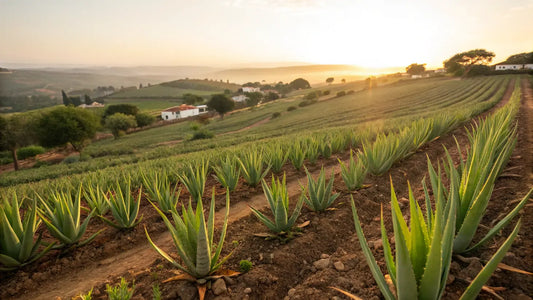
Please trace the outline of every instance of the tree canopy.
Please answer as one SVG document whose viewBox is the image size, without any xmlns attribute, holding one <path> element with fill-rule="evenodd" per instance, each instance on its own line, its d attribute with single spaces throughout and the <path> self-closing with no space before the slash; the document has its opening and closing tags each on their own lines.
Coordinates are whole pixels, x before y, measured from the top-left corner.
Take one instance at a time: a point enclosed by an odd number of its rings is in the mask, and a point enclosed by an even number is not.
<svg viewBox="0 0 533 300">
<path fill-rule="evenodd" d="M 311 87 L 308 81 L 302 78 L 298 78 L 289 83 L 289 85 L 290 87 L 296 90 L 303 89 L 311 88 Z"/>
<path fill-rule="evenodd" d="M 334 77 L 330 77 L 326 79 L 326 83 L 330 84 L 334 81 Z"/>
<path fill-rule="evenodd" d="M 471 70 L 473 65 L 486 65 L 490 63 L 494 57 L 495 53 L 488 51 L 484 49 L 476 49 L 456 54 L 447 60 L 443 63 L 448 73 L 452 73 L 456 76 L 467 75 L 470 70 Z"/>
<path fill-rule="evenodd" d="M 94 137 L 99 126 L 99 119 L 95 113 L 84 109 L 69 106 L 67 107 L 60 107 L 46 113 L 37 121 L 37 131 L 40 144 L 45 147 L 52 147 L 64 145 L 70 143 L 76 151 L 81 152 L 88 140 Z"/>
<path fill-rule="evenodd" d="M 226 95 L 222 94 L 216 94 L 211 96 L 211 98 L 207 103 L 208 108 L 215 111 L 223 118 L 224 114 L 232 110 L 233 110 L 234 106 L 235 106 L 235 102 L 227 97 Z"/>
<path fill-rule="evenodd" d="M 406 72 L 411 75 L 420 75 L 424 73 L 426 69 L 426 67 L 425 69 L 426 64 L 421 64 L 413 63 L 406 67 Z"/>
<path fill-rule="evenodd" d="M 182 96 L 185 104 L 191 105 L 195 105 L 195 104 L 204 102 L 204 99 L 200 96 L 194 94 L 188 93 L 184 94 Z"/>
<path fill-rule="evenodd" d="M 248 92 L 250 93 L 245 93 L 245 94 L 247 98 L 246 100 L 247 106 L 256 106 L 263 98 L 263 94 L 260 92 Z"/>
<path fill-rule="evenodd" d="M 127 129 L 136 127 L 137 123 L 135 117 L 135 116 L 123 114 L 124 113 L 116 113 L 106 118 L 105 123 L 106 128 L 110 129 L 115 139 L 118 139 Z"/>
<path fill-rule="evenodd" d="M 505 62 L 502 63 L 509 64 L 533 64 L 533 52 L 528 52 L 530 53 L 521 53 L 509 56 Z"/>
<path fill-rule="evenodd" d="M 6 118 L 0 116 L 0 150 L 9 150 L 12 155 L 15 170 L 19 169 L 17 154 L 17 150 L 18 148 L 32 144 L 35 140 L 35 132 L 33 129 L 35 126 L 35 116 L 28 114 L 16 114 Z"/>
<path fill-rule="evenodd" d="M 137 106 L 129 104 L 117 104 L 115 105 L 108 105 L 106 109 L 103 117 L 105 118 L 112 115 L 116 113 L 120 113 L 134 116 L 139 112 L 139 108 Z"/>
</svg>

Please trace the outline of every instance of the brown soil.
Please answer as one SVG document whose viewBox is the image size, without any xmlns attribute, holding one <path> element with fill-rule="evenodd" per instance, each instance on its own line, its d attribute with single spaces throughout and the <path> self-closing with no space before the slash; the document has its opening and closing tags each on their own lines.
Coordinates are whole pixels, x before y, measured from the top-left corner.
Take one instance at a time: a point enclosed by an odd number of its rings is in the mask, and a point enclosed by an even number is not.
<svg viewBox="0 0 533 300">
<path fill-rule="evenodd" d="M 226 265 L 229 269 L 238 270 L 240 260 L 249 259 L 254 265 L 251 271 L 235 278 L 226 279 L 227 291 L 221 295 L 217 299 L 326 299 L 344 296 L 328 287 L 333 286 L 350 292 L 364 299 L 380 299 L 381 295 L 363 256 L 355 233 L 349 201 L 353 195 L 365 234 L 383 271 L 384 265 L 379 226 L 380 207 L 383 206 L 385 222 L 390 235 L 392 228 L 390 218 L 390 177 L 403 208 L 406 213 L 407 181 L 411 183 L 417 200 L 424 198 L 420 182 L 427 172 L 426 155 L 434 162 L 444 157 L 443 145 L 448 148 L 453 158 L 458 159 L 454 136 L 462 146 L 468 143 L 464 128 L 460 128 L 424 146 L 408 158 L 394 165 L 388 173 L 382 176 L 368 176 L 366 182 L 369 187 L 353 193 L 347 192 L 338 171 L 337 158 L 348 160 L 348 152 L 319 162 L 309 170 L 316 175 L 322 163 L 328 169 L 336 167 L 335 188 L 341 195 L 334 205 L 334 209 L 323 213 L 316 213 L 304 208 L 298 222 L 310 221 L 310 225 L 303 229 L 302 235 L 284 244 L 276 240 L 265 240 L 252 235 L 268 231 L 250 212 L 247 205 L 266 211 L 266 203 L 260 187 L 250 189 L 241 182 L 238 189 L 231 194 L 230 221 L 224 253 L 234 252 Z M 143 227 L 147 229 L 156 244 L 170 253 L 174 253 L 172 242 L 161 219 L 143 198 L 141 213 L 145 216 L 141 225 L 130 231 L 119 231 L 109 228 L 90 244 L 62 255 L 53 251 L 39 261 L 16 272 L 0 274 L 0 299 L 68 299 L 94 287 L 93 299 L 105 299 L 105 284 L 119 282 L 121 276 L 136 283 L 135 299 L 151 299 L 151 286 L 156 283 L 160 285 L 164 299 L 197 299 L 195 286 L 187 282 L 161 283 L 172 275 L 172 266 L 164 261 L 147 243 Z M 526 81 L 522 81 L 523 105 L 518 117 L 518 144 L 504 174 L 498 181 L 483 224 L 487 225 L 514 206 L 508 203 L 522 197 L 533 183 L 532 162 L 533 136 L 533 94 Z M 522 213 L 523 224 L 519 235 L 503 263 L 533 272 L 533 208 L 530 203 Z M 498 292 L 506 300 L 533 294 L 533 276 L 498 270 L 487 283 L 491 286 L 503 286 L 505 290 Z M 449 283 L 444 299 L 457 299 L 466 286 L 465 281 L 471 279 L 480 267 L 479 263 L 467 263 L 454 259 Z M 299 180 L 304 182 L 305 174 L 286 164 L 287 182 L 292 204 L 300 195 Z M 509 225 L 505 232 L 471 255 L 485 260 L 490 257 L 512 229 Z M 206 191 L 215 188 L 217 203 L 217 221 L 222 221 L 224 192 L 213 178 L 209 178 Z M 101 220 L 91 220 L 88 234 L 105 227 Z M 490 294 L 482 292 L 480 299 L 493 299 Z M 313 264 L 322 258 L 327 263 L 323 266 Z M 215 298 L 213 291 L 208 290 L 207 299 Z M 189 196 L 184 192 L 182 196 L 185 200 Z M 205 201 L 209 199 L 207 191 Z"/>
</svg>

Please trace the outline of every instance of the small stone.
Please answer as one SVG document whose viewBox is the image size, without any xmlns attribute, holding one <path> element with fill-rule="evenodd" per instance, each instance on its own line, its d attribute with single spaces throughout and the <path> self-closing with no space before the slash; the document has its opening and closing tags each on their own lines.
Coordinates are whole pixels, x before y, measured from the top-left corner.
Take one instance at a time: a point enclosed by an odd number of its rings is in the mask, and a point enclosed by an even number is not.
<svg viewBox="0 0 533 300">
<path fill-rule="evenodd" d="M 296 289 L 292 288 L 288 291 L 288 296 L 291 297 L 293 297 L 295 295 L 296 291 Z"/>
<path fill-rule="evenodd" d="M 319 270 L 326 269 L 330 264 L 330 260 L 329 258 L 325 258 L 314 262 L 313 265 Z"/>
<path fill-rule="evenodd" d="M 344 265 L 341 261 L 338 261 L 333 264 L 336 270 L 340 272 L 345 270 L 345 266 Z"/>
<path fill-rule="evenodd" d="M 245 293 L 243 294 L 250 294 L 252 291 L 252 289 L 248 287 L 246 288 L 245 288 L 243 292 Z"/>
<path fill-rule="evenodd" d="M 235 280 L 231 278 L 228 276 L 224 276 L 223 278 L 225 281 L 227 285 L 231 285 L 235 284 Z"/>
<path fill-rule="evenodd" d="M 214 294 L 218 296 L 226 292 L 227 290 L 226 284 L 224 280 L 220 278 L 213 283 L 211 288 Z"/>
<path fill-rule="evenodd" d="M 332 299 L 333 300 L 341 300 L 341 298 L 337 296 L 333 296 Z"/>
<path fill-rule="evenodd" d="M 324 259 L 331 257 L 327 254 L 321 254 L 320 258 L 323 259 Z"/>
</svg>

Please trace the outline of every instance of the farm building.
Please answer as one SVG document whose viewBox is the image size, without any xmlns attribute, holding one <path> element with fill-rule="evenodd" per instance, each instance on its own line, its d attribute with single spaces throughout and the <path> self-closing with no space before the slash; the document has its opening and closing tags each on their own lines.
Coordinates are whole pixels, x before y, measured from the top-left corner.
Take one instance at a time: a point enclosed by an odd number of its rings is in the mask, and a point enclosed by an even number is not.
<svg viewBox="0 0 533 300">
<path fill-rule="evenodd" d="M 247 97 L 244 95 L 236 95 L 238 96 L 233 96 L 232 99 L 234 102 L 245 102 Z"/>
<path fill-rule="evenodd" d="M 495 70 L 516 70 L 529 69 L 533 69 L 533 64 L 500 64 L 495 66 Z"/>
<path fill-rule="evenodd" d="M 261 92 L 260 88 L 252 87 L 243 87 L 242 89 L 243 93 L 260 92 Z"/>
<path fill-rule="evenodd" d="M 207 105 L 194 106 L 185 104 L 181 104 L 183 105 L 173 107 L 166 109 L 161 112 L 161 118 L 164 120 L 171 120 L 185 118 L 199 115 L 207 112 Z"/>
<path fill-rule="evenodd" d="M 79 105 L 78 107 L 83 108 L 100 108 L 104 107 L 104 104 L 103 104 L 96 102 L 92 102 L 90 105 L 84 104 Z"/>
</svg>

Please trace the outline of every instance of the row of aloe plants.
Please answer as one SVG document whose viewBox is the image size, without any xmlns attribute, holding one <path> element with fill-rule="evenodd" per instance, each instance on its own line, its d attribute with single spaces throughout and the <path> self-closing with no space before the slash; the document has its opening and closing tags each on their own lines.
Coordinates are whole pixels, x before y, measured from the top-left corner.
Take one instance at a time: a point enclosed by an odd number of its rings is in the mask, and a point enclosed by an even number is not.
<svg viewBox="0 0 533 300">
<path fill-rule="evenodd" d="M 81 189 L 74 195 L 72 184 L 66 184 L 49 195 L 50 200 L 45 201 L 40 197 L 39 205 L 43 207 L 42 217 L 47 226 L 63 245 L 78 245 L 91 217 L 96 215 L 109 224 L 118 228 L 132 228 L 141 221 L 137 218 L 142 191 L 139 187 L 136 201 L 130 192 L 133 186 L 145 185 L 150 200 L 157 203 L 164 212 L 170 212 L 177 206 L 180 190 L 175 191 L 177 186 L 169 183 L 170 174 L 152 171 L 140 172 L 140 180 L 132 183 L 129 177 L 122 186 L 117 183 L 114 193 L 102 187 L 111 185 L 101 180 L 95 180 L 85 189 Z M 320 156 L 328 158 L 334 153 L 342 151 L 355 145 L 364 138 L 351 132 L 344 132 L 340 134 L 332 134 L 325 136 L 326 142 L 319 143 L 318 139 L 312 137 L 304 138 L 287 149 L 278 143 L 271 146 L 270 151 L 265 154 L 259 149 L 253 149 L 239 156 L 227 154 L 226 159 L 213 166 L 217 178 L 224 187 L 234 191 L 241 173 L 248 185 L 255 186 L 263 179 L 270 169 L 274 172 L 279 172 L 288 159 L 296 169 L 302 168 L 305 158 L 312 163 Z M 358 154 L 359 158 L 356 163 L 351 155 L 348 167 L 341 162 L 342 176 L 349 190 L 360 188 L 367 170 L 377 175 L 387 170 L 394 161 L 402 158 L 427 141 L 447 131 L 461 120 L 456 117 L 440 117 L 431 119 L 423 119 L 416 121 L 396 134 L 378 135 L 372 145 L 367 147 L 363 146 L 363 151 Z M 177 173 L 174 177 L 181 180 L 193 198 L 197 202 L 203 195 L 209 163 L 203 161 L 199 164 L 189 164 L 183 173 Z M 91 212 L 81 225 L 79 214 L 79 202 L 83 194 Z M 114 221 L 103 216 L 111 209 Z M 37 211 L 29 207 L 28 216 Z M 70 220 L 62 222 L 69 217 L 68 213 L 75 214 Z M 390 152 L 391 146 L 395 149 L 394 153 Z M 3 265 L 14 265 L 13 261 Z M 366 140 L 371 139 L 367 133 Z M 3 248 L 8 249 L 7 243 Z M 14 215 L 13 219 L 20 218 Z M 26 259 L 22 264 L 30 260 Z"/>
<path fill-rule="evenodd" d="M 364 254 L 373 275 L 385 299 L 440 299 L 444 292 L 453 254 L 470 252 L 483 244 L 509 224 L 524 206 L 533 192 L 533 189 L 478 242 L 472 245 L 473 239 L 479 227 L 492 193 L 497 176 L 501 173 L 513 150 L 516 140 L 516 128 L 514 121 L 520 102 L 520 89 L 517 84 L 509 103 L 500 110 L 473 127 L 468 132 L 470 147 L 465 156 L 460 158 L 460 164 L 456 168 L 449 152 L 443 163 L 446 171 L 442 172 L 439 162 L 437 172 L 428 157 L 428 170 L 434 202 L 432 206 L 429 190 L 423 180 L 426 210 L 425 217 L 409 186 L 409 201 L 410 229 L 403 216 L 391 181 L 391 211 L 395 245 L 395 257 L 393 257 L 383 219 L 383 210 L 381 214 L 381 229 L 384 246 L 384 257 L 389 275 L 394 288 L 389 287 L 366 241 L 353 199 L 351 203 L 356 231 Z M 510 247 L 519 232 L 521 223 L 519 219 L 512 232 L 464 292 L 461 299 L 475 299 Z M 463 154 L 458 144 L 458 153 Z M 444 182 L 449 182 L 446 189 Z"/>
<path fill-rule="evenodd" d="M 297 169 L 301 169 L 303 160 L 307 159 L 312 164 L 319 156 L 327 158 L 336 153 L 358 145 L 363 141 L 367 141 L 365 145 L 369 145 L 369 141 L 373 140 L 379 133 L 394 132 L 399 128 L 403 128 L 420 119 L 432 119 L 443 116 L 447 116 L 459 123 L 463 122 L 491 107 L 500 100 L 505 89 L 501 87 L 493 96 L 459 111 L 442 111 L 438 113 L 428 113 L 424 115 L 415 117 L 410 116 L 397 118 L 390 121 L 378 121 L 356 126 L 345 126 L 337 128 L 331 128 L 309 132 L 304 135 L 295 135 L 265 139 L 261 145 L 257 146 L 255 142 L 248 142 L 238 146 L 212 149 L 191 154 L 136 162 L 135 164 L 109 168 L 77 175 L 73 175 L 66 178 L 50 179 L 35 183 L 17 185 L 10 188 L 0 188 L 0 194 L 10 194 L 12 190 L 16 190 L 20 197 L 35 191 L 41 193 L 49 189 L 63 190 L 89 181 L 93 182 L 98 181 L 100 186 L 104 189 L 113 186 L 117 177 L 131 177 L 133 187 L 138 188 L 142 182 L 139 169 L 155 169 L 164 171 L 172 177 L 176 171 L 180 172 L 187 168 L 189 164 L 195 165 L 203 160 L 211 160 L 213 168 L 218 165 L 220 161 L 225 160 L 227 156 L 238 156 L 243 152 L 255 149 L 262 151 L 264 157 L 272 161 L 272 171 L 278 173 L 283 165 L 279 163 L 287 161 L 284 156 L 278 157 L 278 165 L 274 163 L 275 153 L 280 147 L 285 154 L 290 153 L 289 160 Z M 296 142 L 300 143 L 300 147 L 296 146 Z"/>
</svg>

